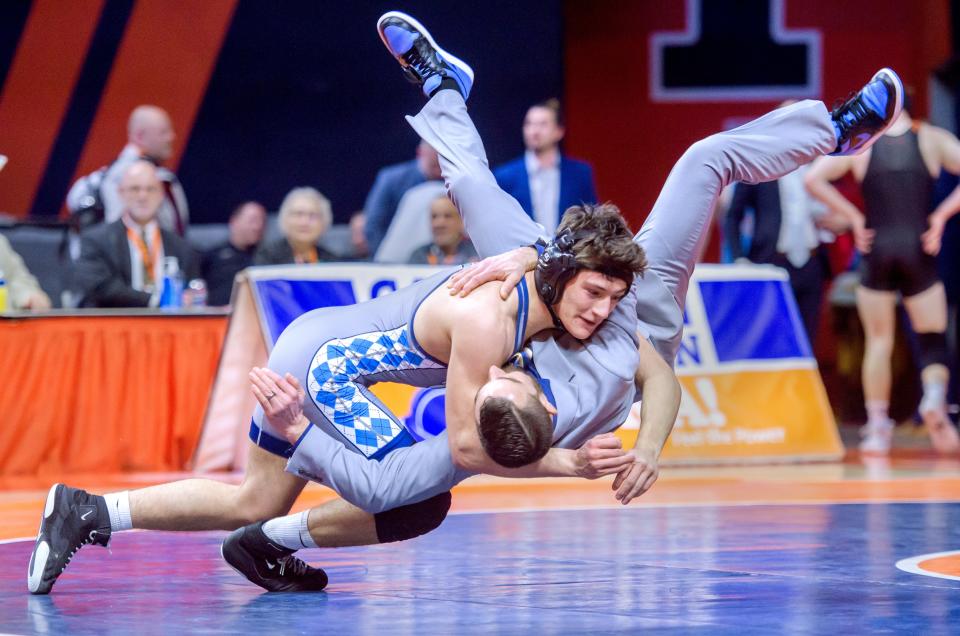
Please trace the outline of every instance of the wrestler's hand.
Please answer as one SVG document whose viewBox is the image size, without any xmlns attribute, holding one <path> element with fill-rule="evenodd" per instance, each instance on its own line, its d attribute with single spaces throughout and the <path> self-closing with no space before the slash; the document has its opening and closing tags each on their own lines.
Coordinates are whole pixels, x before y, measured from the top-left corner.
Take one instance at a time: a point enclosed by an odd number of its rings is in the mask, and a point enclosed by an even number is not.
<svg viewBox="0 0 960 636">
<path fill-rule="evenodd" d="M 632 454 L 623 450 L 621 441 L 613 432 L 599 435 L 587 441 L 581 448 L 576 451 L 575 460 L 575 472 L 577 476 L 592 480 L 607 475 L 619 473 L 627 469 L 635 460 Z"/>
<path fill-rule="evenodd" d="M 254 368 L 249 374 L 252 390 L 271 426 L 292 444 L 298 440 L 309 423 L 303 415 L 302 404 L 305 394 L 297 379 L 288 372 L 283 378 L 269 368 Z"/>
<path fill-rule="evenodd" d="M 842 234 L 851 229 L 851 223 L 844 215 L 833 211 L 829 211 L 825 214 L 815 218 L 815 225 L 819 228 L 825 229 L 836 235 Z"/>
<path fill-rule="evenodd" d="M 939 252 L 941 248 L 941 241 L 945 224 L 943 218 L 936 214 L 929 215 L 929 227 L 921 236 L 923 250 L 927 255 L 936 256 Z"/>
<path fill-rule="evenodd" d="M 633 459 L 633 464 L 619 472 L 613 482 L 612 488 L 615 492 L 615 497 L 624 505 L 628 504 L 633 499 L 640 496 L 652 487 L 659 475 L 659 467 L 657 454 L 651 450 L 636 448 L 630 451 L 630 455 Z"/>
<path fill-rule="evenodd" d="M 522 247 L 494 256 L 485 259 L 460 270 L 452 275 L 447 283 L 451 295 L 465 296 L 478 287 L 488 282 L 500 280 L 504 282 L 500 288 L 500 295 L 502 299 L 506 300 L 525 273 L 534 269 L 536 265 L 538 255 L 536 249 L 529 247 Z"/>
<path fill-rule="evenodd" d="M 871 250 L 875 234 L 875 230 L 866 228 L 864 219 L 861 215 L 852 224 L 852 230 L 856 248 L 863 254 L 868 254 Z"/>
</svg>

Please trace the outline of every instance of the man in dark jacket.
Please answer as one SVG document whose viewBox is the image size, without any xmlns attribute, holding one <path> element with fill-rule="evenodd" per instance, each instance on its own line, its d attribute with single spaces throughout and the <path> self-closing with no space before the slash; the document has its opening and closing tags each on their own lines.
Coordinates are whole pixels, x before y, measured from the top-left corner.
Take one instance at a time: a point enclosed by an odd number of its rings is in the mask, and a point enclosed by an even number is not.
<svg viewBox="0 0 960 636">
<path fill-rule="evenodd" d="M 208 306 L 222 306 L 230 303 L 234 279 L 237 273 L 253 264 L 255 254 L 263 237 L 266 223 L 266 211 L 263 205 L 255 201 L 246 201 L 235 208 L 229 217 L 229 241 L 206 252 L 201 259 L 202 274 L 207 283 L 208 293 Z"/>
<path fill-rule="evenodd" d="M 81 255 L 76 267 L 76 279 L 83 307 L 155 307 L 159 305 L 163 276 L 164 258 L 176 257 L 184 281 L 200 277 L 196 253 L 185 241 L 174 233 L 160 228 L 157 222 L 157 214 L 164 199 L 164 191 L 155 165 L 148 161 L 138 160 L 129 166 L 120 181 L 120 193 L 124 203 L 124 210 L 120 220 L 93 228 L 82 237 Z"/>
</svg>

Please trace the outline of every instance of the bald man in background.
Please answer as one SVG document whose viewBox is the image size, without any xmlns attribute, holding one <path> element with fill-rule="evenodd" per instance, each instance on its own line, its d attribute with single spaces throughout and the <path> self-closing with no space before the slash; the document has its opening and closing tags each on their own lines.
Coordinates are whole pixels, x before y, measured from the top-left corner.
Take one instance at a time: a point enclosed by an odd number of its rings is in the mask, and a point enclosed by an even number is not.
<svg viewBox="0 0 960 636">
<path fill-rule="evenodd" d="M 163 199 L 157 214 L 157 222 L 161 228 L 184 236 L 189 220 L 189 207 L 182 186 L 174 173 L 162 165 L 172 157 L 175 134 L 170 117 L 164 109 L 151 105 L 140 105 L 133 110 L 128 121 L 128 142 L 117 158 L 108 168 L 99 190 L 104 209 L 104 222 L 111 223 L 120 219 L 124 211 L 123 199 L 119 190 L 121 179 L 130 165 L 139 160 L 146 160 L 158 166 L 157 174 L 163 191 Z M 75 186 L 67 196 L 68 208 L 77 209 L 78 201 L 72 200 L 83 195 L 85 191 Z"/>
<path fill-rule="evenodd" d="M 447 195 L 443 194 L 432 201 L 429 208 L 430 225 L 433 241 L 416 249 L 411 255 L 408 262 L 412 264 L 459 265 L 479 261 L 476 250 L 465 234 L 462 219 L 456 206 Z"/>
</svg>

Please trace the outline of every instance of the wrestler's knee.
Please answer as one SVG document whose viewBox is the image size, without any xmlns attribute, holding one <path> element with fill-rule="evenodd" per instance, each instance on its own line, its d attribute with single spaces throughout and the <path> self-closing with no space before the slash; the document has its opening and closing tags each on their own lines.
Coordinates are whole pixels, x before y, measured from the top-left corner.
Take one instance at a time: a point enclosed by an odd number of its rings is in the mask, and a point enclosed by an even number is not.
<svg viewBox="0 0 960 636">
<path fill-rule="evenodd" d="M 287 514 L 290 508 L 306 482 L 300 478 L 285 472 L 285 459 L 253 445 L 249 453 L 246 474 L 242 483 L 236 491 L 234 505 L 237 515 L 247 523 L 251 523 Z"/>
<path fill-rule="evenodd" d="M 721 135 L 713 134 L 690 145 L 680 160 L 691 165 L 700 165 L 712 168 L 717 169 L 724 156 L 725 142 Z"/>
<path fill-rule="evenodd" d="M 289 511 L 295 498 L 274 488 L 253 487 L 252 484 L 244 483 L 239 488 L 234 505 L 234 513 L 238 520 L 244 525 L 286 515 Z"/>
<path fill-rule="evenodd" d="M 930 366 L 937 365 L 949 367 L 950 359 L 947 340 L 945 332 L 935 332 L 931 333 L 916 333 L 919 351 L 919 369 L 925 369 Z"/>
<path fill-rule="evenodd" d="M 377 536 L 380 543 L 386 543 L 407 540 L 427 533 L 437 528 L 443 521 L 448 513 L 451 502 L 451 494 L 449 491 L 437 495 L 421 502 L 374 514 Z"/>
<path fill-rule="evenodd" d="M 448 193 L 452 200 L 457 204 L 463 200 L 476 199 L 480 198 L 482 193 L 492 187 L 497 187 L 496 182 L 491 173 L 477 174 L 470 172 L 464 172 L 447 179 L 448 189 Z"/>
</svg>

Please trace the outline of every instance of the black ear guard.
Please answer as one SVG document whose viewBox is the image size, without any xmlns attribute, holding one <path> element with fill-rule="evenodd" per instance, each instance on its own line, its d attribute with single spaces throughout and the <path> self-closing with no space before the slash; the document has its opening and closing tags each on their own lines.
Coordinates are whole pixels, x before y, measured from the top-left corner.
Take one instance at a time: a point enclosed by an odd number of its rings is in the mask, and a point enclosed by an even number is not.
<svg viewBox="0 0 960 636">
<path fill-rule="evenodd" d="M 568 230 L 564 230 L 548 243 L 539 257 L 535 271 L 535 279 L 538 292 L 544 303 L 549 307 L 559 302 L 565 286 L 574 275 L 578 268 L 572 249 L 577 240 L 581 238 L 579 234 Z"/>
</svg>

